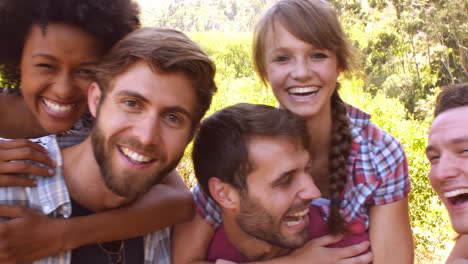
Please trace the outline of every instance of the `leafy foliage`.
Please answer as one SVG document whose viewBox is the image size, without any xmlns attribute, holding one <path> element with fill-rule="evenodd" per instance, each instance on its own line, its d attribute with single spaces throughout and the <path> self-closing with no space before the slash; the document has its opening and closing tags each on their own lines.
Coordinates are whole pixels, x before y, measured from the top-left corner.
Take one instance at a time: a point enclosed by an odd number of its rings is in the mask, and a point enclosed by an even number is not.
<svg viewBox="0 0 468 264">
<path fill-rule="evenodd" d="M 275 1 L 272 0 L 220 0 L 214 1 L 192 0 L 147 0 L 146 2 L 154 1 L 158 5 L 153 5 L 151 10 L 147 10 L 151 15 L 146 19 L 147 23 L 160 27 L 171 27 L 185 32 L 208 31 L 247 32 L 252 31 L 260 13 L 265 7 Z"/>
<path fill-rule="evenodd" d="M 435 87 L 468 81 L 467 61 L 468 24 L 466 15 L 468 2 L 464 0 L 441 0 L 437 1 L 421 0 L 394 0 L 390 1 L 376 0 L 369 1 L 343 0 L 331 1 L 341 15 L 342 24 L 355 45 L 362 50 L 365 56 L 364 68 L 367 78 L 364 86 L 365 90 L 375 94 L 377 90 L 383 89 L 384 93 L 390 97 L 399 99 L 410 113 L 418 113 L 415 118 L 425 118 L 419 114 L 424 110 L 418 108 L 419 102 L 433 95 Z"/>
</svg>

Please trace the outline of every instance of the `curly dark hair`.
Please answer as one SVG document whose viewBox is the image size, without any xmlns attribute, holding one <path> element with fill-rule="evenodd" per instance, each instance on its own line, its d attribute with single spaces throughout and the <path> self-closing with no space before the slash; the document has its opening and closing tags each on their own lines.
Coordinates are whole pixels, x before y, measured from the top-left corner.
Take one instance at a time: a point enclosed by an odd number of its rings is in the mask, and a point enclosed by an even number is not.
<svg viewBox="0 0 468 264">
<path fill-rule="evenodd" d="M 47 25 L 51 23 L 63 23 L 79 27 L 95 36 L 102 41 L 104 51 L 108 50 L 119 40 L 127 34 L 140 26 L 139 15 L 139 6 L 132 0 L 2 0 L 0 3 L 0 36 L 2 36 L 0 43 L 0 87 L 19 88 L 20 80 L 20 73 L 18 69 L 21 59 L 24 42 L 33 24 L 39 24 L 41 27 L 45 35 L 47 30 Z"/>
</svg>

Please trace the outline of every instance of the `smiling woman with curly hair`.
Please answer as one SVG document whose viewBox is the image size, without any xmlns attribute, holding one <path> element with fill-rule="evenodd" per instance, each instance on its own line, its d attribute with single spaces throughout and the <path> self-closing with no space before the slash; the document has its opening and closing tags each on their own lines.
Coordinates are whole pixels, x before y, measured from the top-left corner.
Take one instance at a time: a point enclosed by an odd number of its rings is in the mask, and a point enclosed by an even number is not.
<svg viewBox="0 0 468 264">
<path fill-rule="evenodd" d="M 11 138 L 27 138 L 40 136 L 33 131 L 41 131 L 36 127 L 25 131 L 23 126 L 30 127 L 34 122 L 29 121 L 35 119 L 43 130 L 41 134 L 60 133 L 69 130 L 84 113 L 87 106 L 85 101 L 88 84 L 93 80 L 94 66 L 113 44 L 130 32 L 139 27 L 139 10 L 137 5 L 129 0 L 40 0 L 4 0 L 0 5 L 0 34 L 3 38 L 0 42 L 0 88 L 18 88 L 14 93 L 22 92 L 27 108 L 31 113 L 20 115 L 25 111 L 14 111 L 23 101 L 6 96 L 1 97 L 2 104 L 13 114 L 1 116 L 0 136 Z"/>
</svg>

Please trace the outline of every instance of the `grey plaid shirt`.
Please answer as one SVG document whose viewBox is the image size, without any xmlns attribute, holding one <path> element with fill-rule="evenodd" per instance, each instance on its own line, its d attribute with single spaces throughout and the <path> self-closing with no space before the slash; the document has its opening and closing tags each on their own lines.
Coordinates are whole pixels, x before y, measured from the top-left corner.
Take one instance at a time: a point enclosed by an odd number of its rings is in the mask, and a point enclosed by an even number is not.
<svg viewBox="0 0 468 264">
<path fill-rule="evenodd" d="M 68 218 L 71 214 L 71 203 L 68 191 L 63 175 L 63 166 L 61 153 L 55 136 L 48 136 L 33 140 L 39 143 L 48 149 L 52 158 L 57 162 L 57 168 L 53 177 L 42 177 L 31 175 L 23 176 L 37 180 L 37 187 L 0 187 L 0 204 L 21 205 L 34 209 L 54 218 Z M 144 236 L 144 246 L 145 264 L 170 264 L 170 228 L 166 228 Z M 71 261 L 71 251 L 65 251 L 58 254 L 33 262 L 36 264 L 69 264 Z"/>
</svg>

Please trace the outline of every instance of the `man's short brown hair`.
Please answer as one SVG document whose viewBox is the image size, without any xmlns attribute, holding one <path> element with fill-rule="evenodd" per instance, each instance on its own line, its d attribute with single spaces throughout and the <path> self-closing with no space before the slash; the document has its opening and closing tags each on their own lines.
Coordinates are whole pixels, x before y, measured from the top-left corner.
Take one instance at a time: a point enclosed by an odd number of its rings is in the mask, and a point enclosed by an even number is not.
<svg viewBox="0 0 468 264">
<path fill-rule="evenodd" d="M 192 122 L 196 124 L 200 121 L 210 106 L 213 95 L 217 89 L 214 81 L 215 71 L 215 65 L 196 43 L 195 43 L 182 33 L 176 30 L 159 28 L 142 28 L 131 33 L 117 43 L 105 57 L 97 70 L 97 79 L 104 98 L 111 86 L 113 80 L 119 75 L 123 73 L 136 63 L 142 61 L 148 64 L 154 72 L 181 72 L 187 75 L 191 80 L 197 96 L 196 100 L 197 104 Z"/>
<path fill-rule="evenodd" d="M 463 83 L 461 84 L 456 84 L 448 86 L 442 88 L 442 90 L 438 96 L 436 101 L 436 105 L 434 115 L 436 117 L 441 113 L 447 110 L 458 107 L 468 106 L 468 83 Z"/>
</svg>

